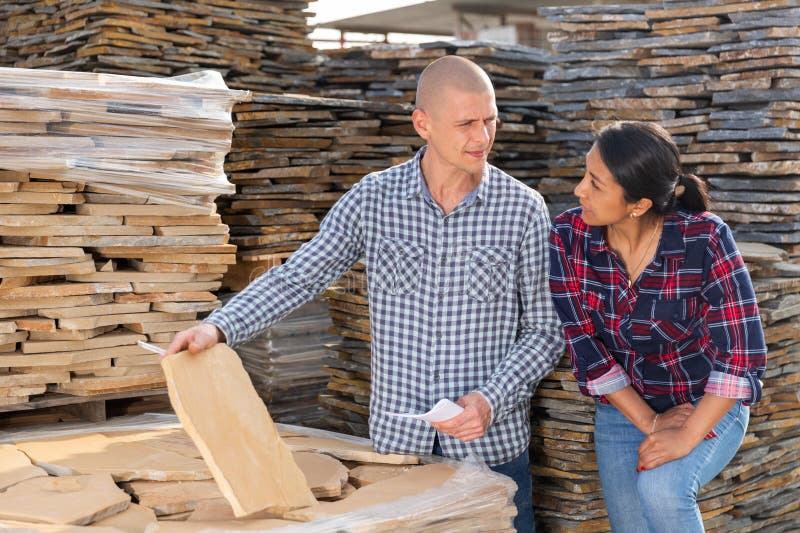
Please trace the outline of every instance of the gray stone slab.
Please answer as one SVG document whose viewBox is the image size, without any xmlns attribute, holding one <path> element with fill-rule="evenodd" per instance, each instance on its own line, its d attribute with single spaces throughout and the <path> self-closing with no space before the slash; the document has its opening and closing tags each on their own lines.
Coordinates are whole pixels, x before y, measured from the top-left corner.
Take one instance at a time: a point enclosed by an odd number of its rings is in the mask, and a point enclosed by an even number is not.
<svg viewBox="0 0 800 533">
<path fill-rule="evenodd" d="M 713 187 L 724 190 L 770 191 L 783 192 L 800 191 L 800 178 L 754 178 L 750 179 L 744 178 L 731 178 L 711 177 L 707 179 Z"/>
<path fill-rule="evenodd" d="M 739 11 L 732 11 L 726 15 L 735 23 L 744 22 L 750 20 L 754 20 L 766 18 L 796 18 L 800 19 L 800 8 L 785 8 L 783 9 L 771 9 L 755 11 L 749 11 L 745 10 Z"/>
<path fill-rule="evenodd" d="M 563 6 L 541 7 L 537 10 L 540 16 L 546 17 L 555 16 L 560 16 L 572 14 L 643 14 L 648 10 L 653 9 L 654 5 L 650 3 L 639 3 L 641 4 L 619 5 L 593 5 L 571 6 Z"/>
<path fill-rule="evenodd" d="M 770 203 L 775 203 L 800 202 L 800 192 L 796 193 L 784 192 L 771 192 L 735 191 L 712 190 L 711 195 L 712 199 L 720 201 L 746 202 L 748 201 Z"/>
<path fill-rule="evenodd" d="M 564 68 L 557 66 L 549 67 L 545 72 L 543 79 L 551 81 L 567 81 L 584 79 L 627 78 L 642 78 L 644 75 L 644 71 L 638 67 L 626 66 L 613 67 L 592 65 L 587 67 L 579 68 Z"/>
<path fill-rule="evenodd" d="M 725 51 L 744 50 L 759 48 L 778 46 L 800 46 L 800 38 L 788 38 L 786 39 L 778 39 L 756 40 L 732 43 L 726 43 L 710 47 L 708 50 L 709 53 L 716 53 Z"/>
<path fill-rule="evenodd" d="M 755 117 L 751 119 L 727 120 L 717 120 L 712 122 L 712 128 L 717 129 L 740 129 L 761 128 L 768 127 L 774 124 L 774 119 L 765 117 L 761 118 Z"/>
<path fill-rule="evenodd" d="M 782 89 L 752 90 L 747 89 L 722 92 L 718 92 L 713 95 L 712 102 L 715 105 L 721 105 L 785 101 L 795 102 L 800 100 L 800 89 Z"/>
<path fill-rule="evenodd" d="M 565 42 L 555 43 L 553 47 L 555 51 L 564 53 L 573 52 L 624 50 L 631 50 L 639 48 L 649 49 L 658 48 L 684 48 L 689 44 L 699 48 L 730 42 L 737 40 L 737 33 L 730 31 L 708 31 L 657 37 L 650 37 L 639 39 L 625 39 Z"/>
<path fill-rule="evenodd" d="M 722 25 L 718 28 L 722 31 L 742 31 L 756 29 L 775 27 L 791 27 L 798 26 L 798 18 L 767 17 L 763 17 L 736 23 Z"/>
<path fill-rule="evenodd" d="M 636 59 L 637 51 L 631 47 L 626 49 L 618 49 L 615 51 L 599 51 L 577 52 L 567 52 L 557 55 L 557 61 L 566 63 L 575 62 L 597 62 L 622 59 L 631 60 Z"/>
<path fill-rule="evenodd" d="M 759 140 L 780 140 L 785 138 L 788 132 L 787 128 L 773 127 L 771 128 L 759 128 L 748 130 L 711 130 L 698 133 L 697 140 L 707 142 L 720 141 L 736 141 Z"/>
<path fill-rule="evenodd" d="M 800 243 L 800 232 L 784 233 L 768 233 L 746 232 L 739 232 L 738 230 L 734 230 L 734 235 L 737 240 L 776 244 L 791 244 Z"/>
</svg>

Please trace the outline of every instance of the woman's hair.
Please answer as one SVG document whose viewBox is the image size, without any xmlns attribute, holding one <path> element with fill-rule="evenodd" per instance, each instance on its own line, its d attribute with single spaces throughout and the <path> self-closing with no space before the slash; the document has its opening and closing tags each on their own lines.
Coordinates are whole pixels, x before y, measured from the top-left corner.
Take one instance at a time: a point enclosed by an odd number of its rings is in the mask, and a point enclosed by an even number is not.
<svg viewBox="0 0 800 533">
<path fill-rule="evenodd" d="M 653 203 L 652 211 L 659 215 L 671 212 L 677 207 L 692 211 L 707 211 L 709 203 L 708 187 L 705 182 L 693 174 L 686 174 L 682 172 L 678 147 L 665 129 L 655 123 L 628 121 L 622 121 L 606 126 L 597 133 L 595 144 L 604 163 L 624 190 L 626 202 L 635 202 L 642 198 L 649 198 Z"/>
</svg>

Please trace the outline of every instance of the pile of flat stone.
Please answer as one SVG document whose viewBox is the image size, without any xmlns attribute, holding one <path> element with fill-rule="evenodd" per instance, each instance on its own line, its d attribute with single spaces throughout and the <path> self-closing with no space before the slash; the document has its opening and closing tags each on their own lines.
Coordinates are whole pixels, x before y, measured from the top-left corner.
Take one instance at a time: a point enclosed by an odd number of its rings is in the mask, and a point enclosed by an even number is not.
<svg viewBox="0 0 800 533">
<path fill-rule="evenodd" d="M 245 344 L 238 346 L 237 350 L 257 392 L 268 408 L 274 421 L 293 424 L 313 425 L 324 414 L 316 398 L 325 391 L 329 376 L 324 367 L 324 362 L 329 356 L 328 345 L 336 343 L 341 339 L 328 331 L 332 326 L 327 301 L 315 300 L 301 307 Z"/>
<path fill-rule="evenodd" d="M 154 423 L 146 416 L 141 419 L 118 419 L 108 424 L 91 428 L 37 428 L 36 432 L 7 434 L 0 445 L 0 527 L 35 532 L 54 531 L 57 525 L 71 525 L 70 531 L 101 531 L 105 533 L 142 532 L 174 533 L 178 532 L 275 530 L 285 532 L 380 531 L 441 531 L 442 523 L 460 530 L 510 532 L 516 510 L 513 504 L 514 484 L 477 463 L 431 462 L 434 458 L 374 453 L 369 441 L 335 433 L 292 426 L 279 426 L 281 446 L 286 446 L 313 496 L 311 506 L 268 509 L 240 517 L 219 486 L 198 447 L 174 417 L 164 416 Z"/>
<path fill-rule="evenodd" d="M 66 2 L 51 2 L 47 0 L 24 0 L 4 3 L 0 8 L 0 65 L 27 68 L 40 68 L 146 76 L 168 77 L 212 68 L 221 73 L 230 87 L 275 92 L 288 91 L 306 93 L 313 91 L 315 51 L 308 36 L 309 29 L 304 11 L 308 6 L 308 1 L 290 0 L 260 0 L 167 2 L 142 0 L 73 0 Z"/>
<path fill-rule="evenodd" d="M 225 286 L 239 291 L 250 281 L 270 268 L 281 264 L 297 249 L 316 234 L 322 217 L 349 188 L 366 174 L 389 167 L 409 159 L 422 142 L 415 134 L 410 119 L 410 107 L 397 104 L 286 95 L 256 94 L 251 102 L 239 104 L 234 109 L 235 129 L 232 148 L 224 166 L 231 180 L 236 186 L 236 194 L 218 200 L 224 222 L 230 226 L 231 241 L 239 247 L 238 262 L 225 277 Z"/>
<path fill-rule="evenodd" d="M 137 345 L 138 340 L 160 344 L 169 342 L 175 332 L 194 324 L 198 314 L 220 306 L 213 291 L 220 287 L 222 274 L 235 259 L 235 247 L 228 243 L 228 227 L 221 222 L 213 201 L 216 195 L 232 189 L 221 166 L 230 144 L 232 128 L 230 108 L 247 93 L 227 89 L 217 73 L 198 73 L 188 78 L 161 80 L 103 74 L 0 68 L 0 119 L 5 134 L 0 140 L 0 313 L 2 325 L 0 356 L 0 405 L 21 404 L 47 391 L 84 396 L 156 388 L 164 384 L 157 356 Z"/>
</svg>

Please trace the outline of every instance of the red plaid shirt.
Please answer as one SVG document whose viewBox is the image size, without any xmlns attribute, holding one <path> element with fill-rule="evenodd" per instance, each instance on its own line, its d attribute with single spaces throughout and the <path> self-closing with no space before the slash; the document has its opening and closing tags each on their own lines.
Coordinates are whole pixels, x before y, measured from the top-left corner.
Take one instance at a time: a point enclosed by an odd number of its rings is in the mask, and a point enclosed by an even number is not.
<svg viewBox="0 0 800 533">
<path fill-rule="evenodd" d="M 580 207 L 560 214 L 554 221 L 550 237 L 550 285 L 553 300 L 563 324 L 575 374 L 583 395 L 601 397 L 630 385 L 657 411 L 661 412 L 681 403 L 698 400 L 706 393 L 743 400 L 746 405 L 757 402 L 761 395 L 760 378 L 765 371 L 766 347 L 755 295 L 749 275 L 728 226 L 712 213 L 691 213 L 679 211 L 666 216 L 661 237 L 654 259 L 629 289 L 627 274 L 619 258 L 607 245 L 602 226 L 589 226 L 582 221 Z"/>
</svg>

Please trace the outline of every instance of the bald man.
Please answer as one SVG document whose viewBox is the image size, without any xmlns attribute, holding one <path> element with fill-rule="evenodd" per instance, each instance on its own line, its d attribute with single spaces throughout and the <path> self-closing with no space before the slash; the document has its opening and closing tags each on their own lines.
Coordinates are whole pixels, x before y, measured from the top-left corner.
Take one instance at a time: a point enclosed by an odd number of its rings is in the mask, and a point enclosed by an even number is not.
<svg viewBox="0 0 800 533">
<path fill-rule="evenodd" d="M 511 476 L 517 483 L 517 531 L 533 531 L 533 521 L 528 451 L 530 438 L 529 403 L 537 383 L 552 370 L 564 347 L 561 327 L 551 303 L 547 279 L 549 218 L 541 195 L 487 163 L 497 127 L 498 115 L 492 84 L 484 71 L 466 58 L 447 56 L 430 63 L 419 78 L 413 125 L 426 144 L 409 162 L 366 176 L 336 203 L 324 220 L 317 236 L 298 250 L 284 265 L 271 269 L 198 326 L 177 334 L 167 354 L 182 350 L 199 351 L 223 340 L 233 347 L 254 336 L 317 295 L 363 257 L 367 271 L 371 322 L 372 382 L 369 425 L 374 448 L 380 453 L 438 454 L 457 459 L 476 453 L 494 470 Z M 450 420 L 434 424 L 391 414 L 426 412 L 443 397 L 453 400 L 465 410 Z"/>
</svg>

